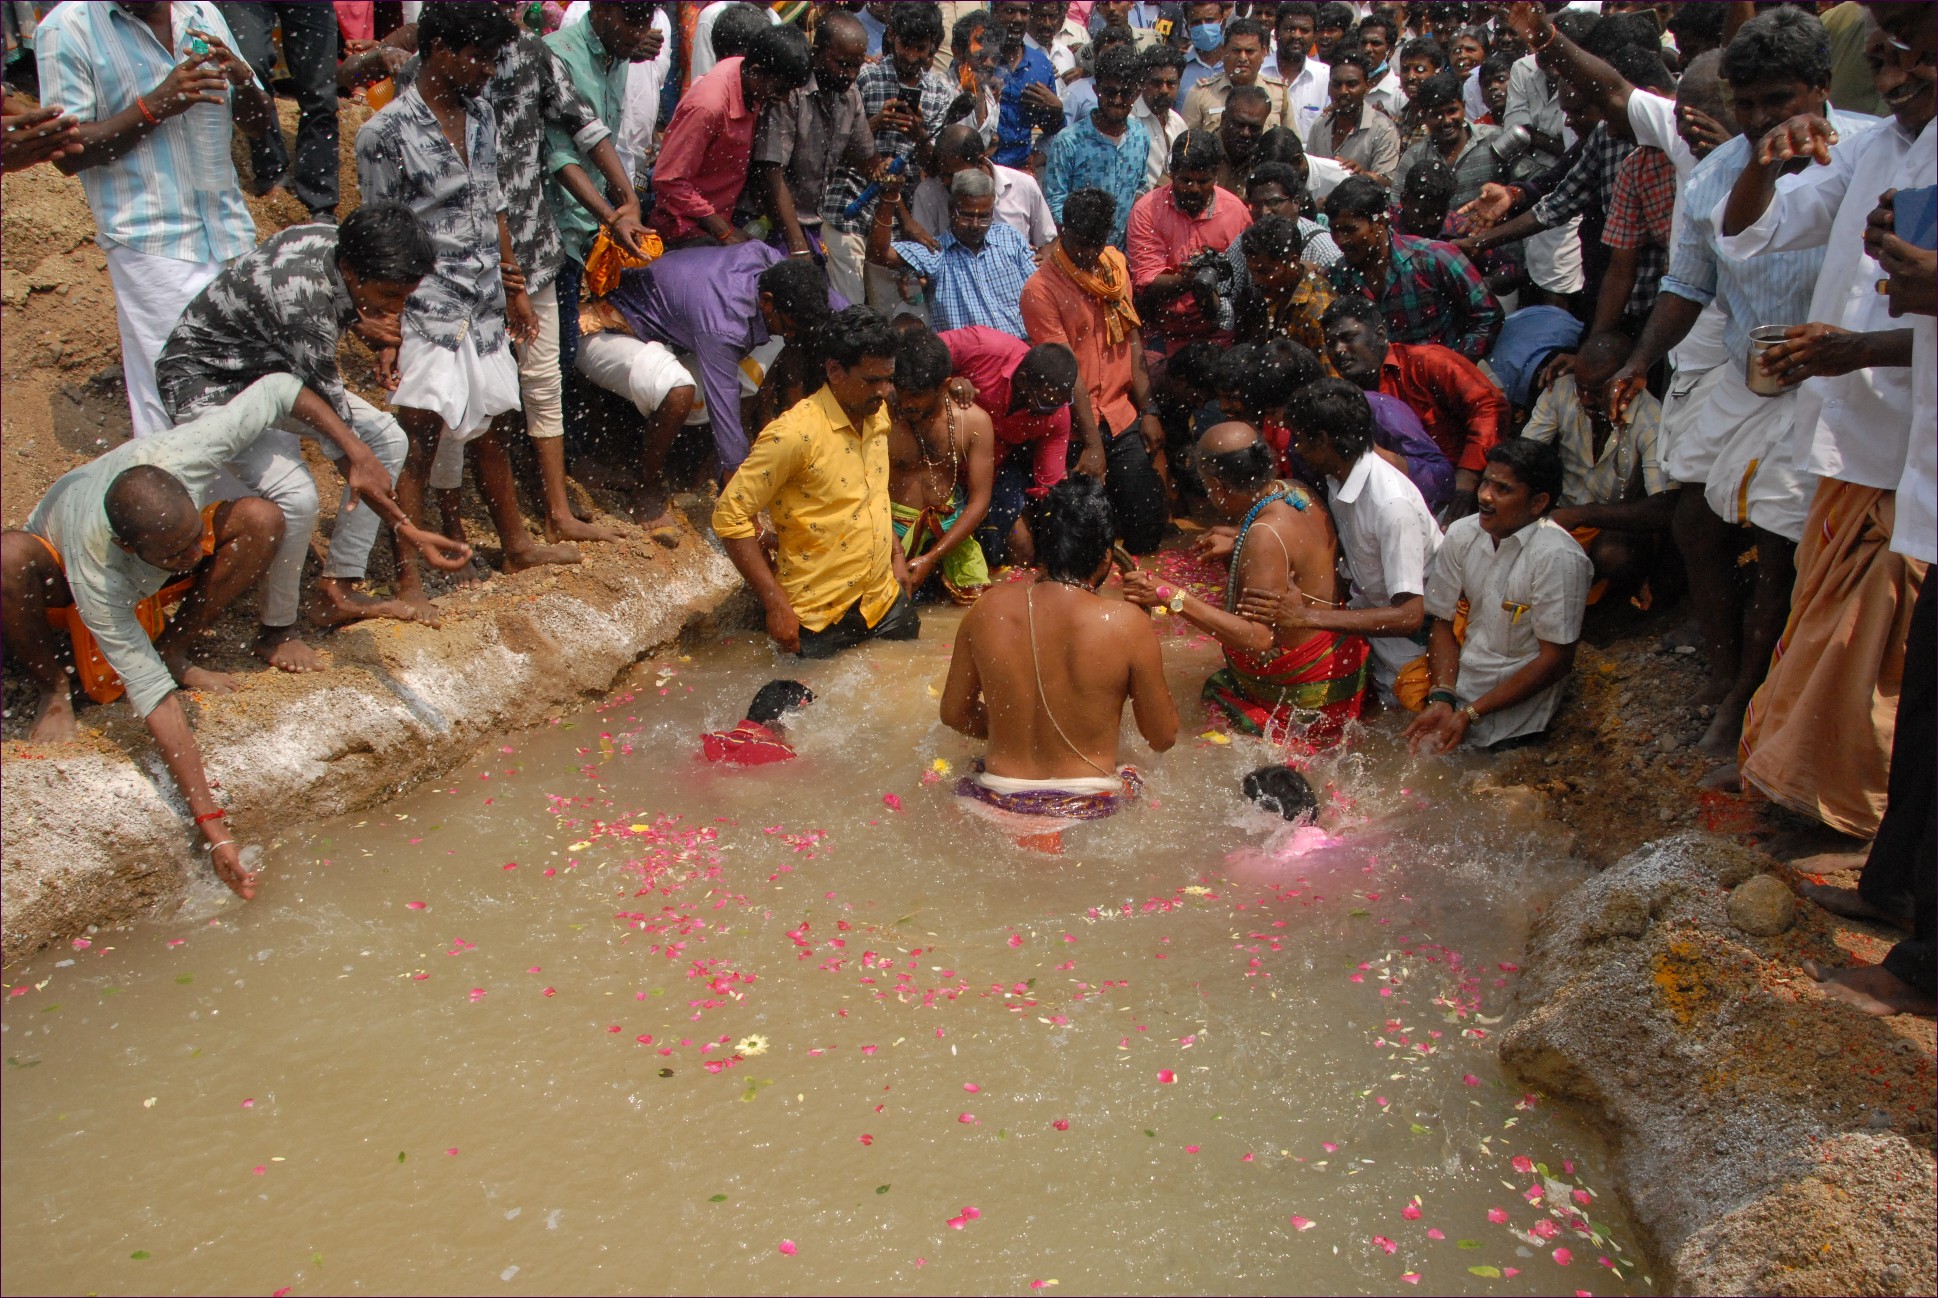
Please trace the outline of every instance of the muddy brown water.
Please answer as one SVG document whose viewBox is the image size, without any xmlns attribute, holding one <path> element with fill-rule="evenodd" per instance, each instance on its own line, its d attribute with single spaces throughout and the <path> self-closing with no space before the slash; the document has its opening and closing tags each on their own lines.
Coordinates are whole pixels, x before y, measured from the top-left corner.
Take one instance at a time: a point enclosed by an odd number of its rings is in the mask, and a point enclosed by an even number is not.
<svg viewBox="0 0 1938 1298">
<path fill-rule="evenodd" d="M 4 1290 L 30 1292 L 1232 1292 L 1627 1293 L 1649 1288 L 1594 1132 L 1502 1074 L 1491 1047 L 1529 920 L 1581 874 L 1559 857 L 1555 831 L 1468 791 L 1476 763 L 1413 763 L 1382 729 L 1312 766 L 1332 800 L 1333 840 L 1304 852 L 1235 792 L 1263 745 L 1209 739 L 1195 693 L 1218 656 L 1202 638 L 1168 627 L 1167 670 L 1186 711 L 1186 737 L 1163 758 L 1126 744 L 1151 781 L 1146 804 L 1073 833 L 1061 860 L 1021 850 L 953 806 L 950 791 L 975 749 L 934 719 L 956 614 L 930 610 L 919 643 L 873 647 L 828 664 L 785 664 L 744 634 L 708 637 L 640 664 L 609 698 L 537 732 L 504 738 L 462 771 L 376 811 L 294 832 L 267 846 L 268 884 L 249 907 L 199 884 L 181 914 L 91 935 L 10 971 L 4 1009 Z M 798 762 L 728 771 L 696 761 L 698 733 L 734 723 L 759 683 L 798 675 L 820 695 L 795 728 Z"/>
</svg>

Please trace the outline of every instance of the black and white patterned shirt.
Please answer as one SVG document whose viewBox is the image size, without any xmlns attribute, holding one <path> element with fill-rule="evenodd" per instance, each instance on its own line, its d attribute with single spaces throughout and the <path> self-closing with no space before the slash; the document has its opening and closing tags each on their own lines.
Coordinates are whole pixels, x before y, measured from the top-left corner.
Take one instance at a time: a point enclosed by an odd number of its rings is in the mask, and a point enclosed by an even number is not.
<svg viewBox="0 0 1938 1298">
<path fill-rule="evenodd" d="M 505 294 L 499 268 L 498 214 L 506 208 L 498 180 L 495 114 L 483 98 L 466 102 L 467 162 L 451 145 L 417 87 L 410 88 L 365 123 L 358 133 L 355 152 L 363 202 L 394 201 L 409 207 L 429 230 L 436 252 L 435 266 L 407 301 L 401 326 L 431 343 L 454 353 L 469 334 L 480 356 L 495 355 L 506 343 Z"/>
<path fill-rule="evenodd" d="M 347 423 L 351 416 L 338 366 L 338 345 L 343 329 L 357 321 L 358 313 L 337 268 L 338 229 L 332 224 L 292 226 L 230 264 L 189 303 L 156 362 L 156 379 L 163 405 L 174 421 L 225 404 L 262 377 L 287 372 L 328 401 Z"/>
<path fill-rule="evenodd" d="M 548 125 L 571 137 L 580 150 L 588 152 L 613 132 L 575 85 L 567 69 L 540 37 L 522 29 L 515 41 L 503 49 L 496 73 L 482 95 L 496 113 L 499 185 L 506 203 L 506 218 L 517 260 L 527 280 L 528 292 L 536 294 L 555 280 L 564 257 L 558 227 L 545 193 L 544 152 Z M 399 92 L 415 83 L 421 59 L 415 55 L 396 76 Z"/>
</svg>

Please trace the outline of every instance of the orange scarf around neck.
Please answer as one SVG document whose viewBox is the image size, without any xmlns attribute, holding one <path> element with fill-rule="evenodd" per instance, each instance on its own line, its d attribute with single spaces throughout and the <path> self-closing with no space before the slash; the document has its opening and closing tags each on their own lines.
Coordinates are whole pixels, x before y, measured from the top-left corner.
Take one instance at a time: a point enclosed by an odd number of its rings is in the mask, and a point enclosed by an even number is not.
<svg viewBox="0 0 1938 1298">
<path fill-rule="evenodd" d="M 1140 327 L 1141 321 L 1131 302 L 1128 290 L 1129 279 L 1126 255 L 1111 246 L 1103 248 L 1096 271 L 1086 271 L 1076 266 L 1064 249 L 1060 239 L 1052 247 L 1050 257 L 1059 270 L 1081 289 L 1101 302 L 1104 306 L 1106 335 L 1109 345 L 1120 345 L 1130 329 Z"/>
</svg>

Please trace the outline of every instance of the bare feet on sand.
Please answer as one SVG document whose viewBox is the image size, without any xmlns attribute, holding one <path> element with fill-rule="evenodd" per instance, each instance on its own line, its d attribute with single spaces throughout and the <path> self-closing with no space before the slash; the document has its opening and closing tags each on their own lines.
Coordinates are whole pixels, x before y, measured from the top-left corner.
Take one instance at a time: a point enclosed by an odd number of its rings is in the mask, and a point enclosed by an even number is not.
<svg viewBox="0 0 1938 1298">
<path fill-rule="evenodd" d="M 29 737 L 30 741 L 51 743 L 72 741 L 76 734 L 76 724 L 70 688 L 64 684 L 57 689 L 43 690 Z"/>
<path fill-rule="evenodd" d="M 621 539 L 621 534 L 612 528 L 582 520 L 568 513 L 565 517 L 548 516 L 545 523 L 545 535 L 548 542 L 613 542 Z"/>
<path fill-rule="evenodd" d="M 399 587 L 395 600 L 410 608 L 412 621 L 435 627 L 441 624 L 441 611 L 420 586 Z"/>
<path fill-rule="evenodd" d="M 1717 703 L 1715 713 L 1708 728 L 1697 744 L 1699 751 L 1714 758 L 1733 762 L 1736 756 L 1745 718 L 1744 712 L 1749 700 L 1732 692 Z"/>
<path fill-rule="evenodd" d="M 1910 1013 L 1930 1017 L 1934 1015 L 1934 997 L 1928 993 L 1922 993 L 1881 966 L 1863 965 L 1828 971 L 1807 958 L 1802 967 L 1815 980 L 1828 998 L 1840 1001 L 1872 1016 L 1884 1017 L 1900 1013 Z"/>
<path fill-rule="evenodd" d="M 1711 771 L 1699 781 L 1699 788 L 1734 793 L 1741 793 L 1742 783 L 1739 769 L 1734 763 L 1726 763 Z"/>
<path fill-rule="evenodd" d="M 629 494 L 628 509 L 632 517 L 651 537 L 656 543 L 668 548 L 677 548 L 681 538 L 678 516 L 670 508 L 668 496 L 662 490 L 640 489 Z"/>
<path fill-rule="evenodd" d="M 507 573 L 513 573 L 544 565 L 574 565 L 582 562 L 582 556 L 575 544 L 534 544 L 516 551 L 507 549 L 504 554 L 504 568 Z"/>
<path fill-rule="evenodd" d="M 490 577 L 490 569 L 475 555 L 463 565 L 448 574 L 452 582 L 459 587 L 470 587 L 484 584 Z"/>
<path fill-rule="evenodd" d="M 219 672 L 193 665 L 177 666 L 170 664 L 173 673 L 181 688 L 186 690 L 220 694 L 233 693 L 238 687 L 239 683 L 236 677 L 226 672 Z"/>
<path fill-rule="evenodd" d="M 1912 926 L 1910 916 L 1883 910 L 1867 902 L 1855 888 L 1838 888 L 1799 880 L 1795 890 L 1803 897 L 1831 913 L 1847 918 L 1870 921 L 1909 932 Z"/>
<path fill-rule="evenodd" d="M 416 620 L 416 610 L 409 602 L 399 598 L 384 598 L 359 592 L 349 580 L 323 578 L 314 583 L 317 597 L 312 603 L 308 616 L 311 623 L 320 628 L 333 628 L 366 619 L 385 618 L 405 621 Z"/>
<path fill-rule="evenodd" d="M 317 651 L 302 640 L 300 631 L 294 625 L 282 627 L 262 627 L 252 649 L 257 656 L 270 665 L 288 673 L 308 673 L 322 670 L 325 664 Z"/>
</svg>

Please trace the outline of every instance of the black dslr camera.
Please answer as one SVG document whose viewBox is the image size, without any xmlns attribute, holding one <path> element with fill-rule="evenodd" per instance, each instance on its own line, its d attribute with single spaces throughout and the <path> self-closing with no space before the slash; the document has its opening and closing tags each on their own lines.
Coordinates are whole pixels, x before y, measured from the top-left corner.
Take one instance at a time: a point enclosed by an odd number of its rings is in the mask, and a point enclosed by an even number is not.
<svg viewBox="0 0 1938 1298">
<path fill-rule="evenodd" d="M 1205 248 L 1190 258 L 1182 270 L 1190 283 L 1190 291 L 1206 316 L 1216 319 L 1220 314 L 1221 298 L 1228 295 L 1234 276 L 1234 268 L 1224 252 Z"/>
</svg>

